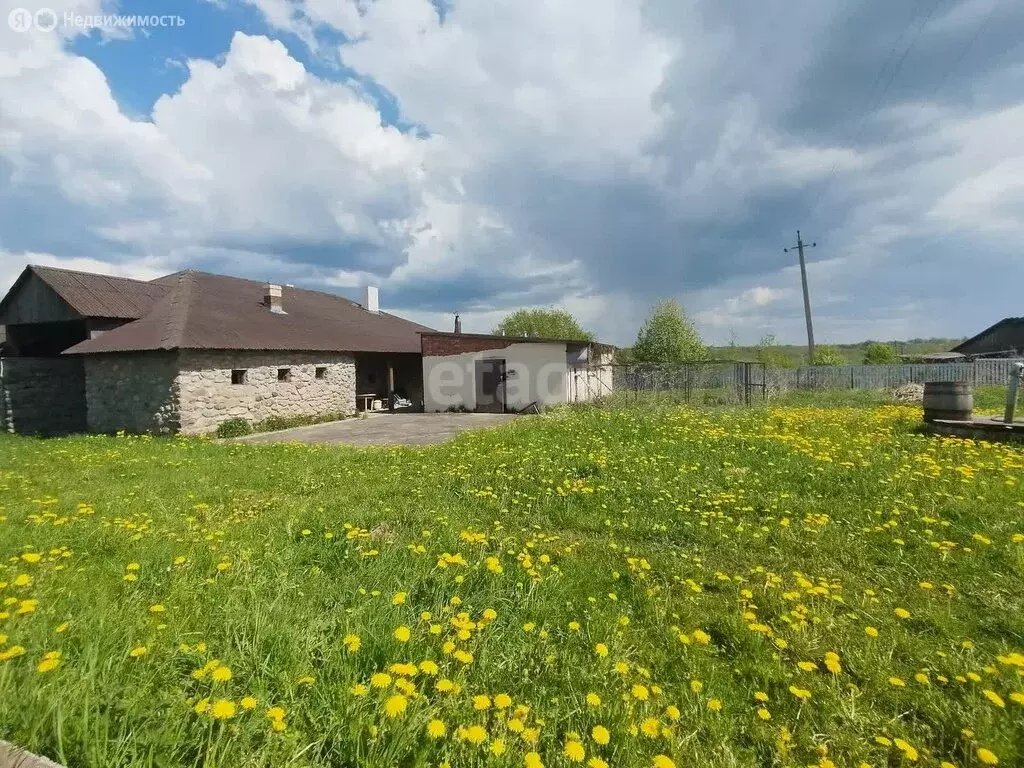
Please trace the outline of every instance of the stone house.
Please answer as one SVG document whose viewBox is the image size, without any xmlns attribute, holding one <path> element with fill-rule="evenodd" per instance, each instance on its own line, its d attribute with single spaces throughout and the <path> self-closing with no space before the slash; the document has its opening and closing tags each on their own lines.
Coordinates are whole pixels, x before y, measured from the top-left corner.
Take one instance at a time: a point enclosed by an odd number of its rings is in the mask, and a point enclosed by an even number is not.
<svg viewBox="0 0 1024 768">
<path fill-rule="evenodd" d="M 431 329 L 379 310 L 376 289 L 368 289 L 364 305 L 332 294 L 188 270 L 149 281 L 144 281 L 28 265 L 0 304 L 0 325 L 5 326 L 7 342 L 0 364 L 0 420 L 9 431 L 50 434 L 71 432 L 206 433 L 231 417 L 257 422 L 273 417 L 352 414 L 359 402 L 390 401 L 398 393 L 422 407 L 423 394 L 420 333 Z"/>
</svg>

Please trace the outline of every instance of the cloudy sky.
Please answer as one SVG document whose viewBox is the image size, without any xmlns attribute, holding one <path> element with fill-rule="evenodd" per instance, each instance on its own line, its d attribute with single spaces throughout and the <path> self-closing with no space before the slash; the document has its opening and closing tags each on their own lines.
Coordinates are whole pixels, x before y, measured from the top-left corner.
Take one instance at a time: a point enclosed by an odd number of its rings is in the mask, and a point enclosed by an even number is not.
<svg viewBox="0 0 1024 768">
<path fill-rule="evenodd" d="M 565 306 L 604 340 L 629 344 L 654 300 L 679 298 L 710 342 L 754 342 L 767 332 L 795 344 L 804 339 L 799 274 L 790 246 L 798 228 L 817 243 L 808 265 L 818 341 L 970 335 L 1006 315 L 1024 315 L 1024 8 L 1018 0 L 543 0 L 177 0 L 173 3 L 45 0 L 60 22 L 55 30 L 16 30 L 4 21 L 17 9 L 40 10 L 34 0 L 0 0 L 0 288 L 6 289 L 27 261 L 149 278 L 187 267 L 331 290 L 356 298 L 366 283 L 380 286 L 382 307 L 447 330 L 457 309 L 469 330 L 488 331 L 506 311 L 523 306 Z M 174 13 L 183 23 L 159 28 L 82 28 L 72 16 Z"/>
</svg>

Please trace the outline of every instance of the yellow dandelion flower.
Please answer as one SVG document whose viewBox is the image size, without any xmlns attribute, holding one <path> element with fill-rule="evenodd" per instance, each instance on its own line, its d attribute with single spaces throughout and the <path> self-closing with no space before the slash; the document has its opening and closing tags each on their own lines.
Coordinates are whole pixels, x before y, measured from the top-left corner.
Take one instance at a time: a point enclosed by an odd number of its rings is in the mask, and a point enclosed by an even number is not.
<svg viewBox="0 0 1024 768">
<path fill-rule="evenodd" d="M 359 683 L 354 685 L 349 689 L 351 694 L 358 697 L 366 695 L 368 693 L 369 689 L 365 684 Z"/>
<path fill-rule="evenodd" d="M 375 688 L 385 688 L 391 684 L 392 678 L 389 674 L 382 672 L 377 672 L 370 677 L 370 685 Z"/>
<path fill-rule="evenodd" d="M 437 675 L 439 672 L 439 667 L 433 660 L 425 660 L 419 664 L 419 671 L 424 674 L 431 676 Z"/>
<path fill-rule="evenodd" d="M 879 631 L 876 627 L 872 626 L 867 626 L 863 629 L 866 635 L 872 638 L 877 638 L 879 635 Z"/>
<path fill-rule="evenodd" d="M 215 682 L 226 682 L 231 680 L 233 675 L 229 667 L 225 666 L 217 666 L 210 674 L 211 680 Z"/>
<path fill-rule="evenodd" d="M 660 754 L 653 757 L 653 768 L 675 768 L 675 764 L 667 755 Z"/>
<path fill-rule="evenodd" d="M 532 751 L 525 755 L 524 760 L 524 764 L 525 768 L 544 768 L 544 764 L 539 753 Z"/>
<path fill-rule="evenodd" d="M 771 720 L 772 715 L 768 709 L 763 707 L 759 707 L 756 712 L 759 719 L 763 721 L 767 721 Z"/>
<path fill-rule="evenodd" d="M 602 701 L 600 697 L 597 693 L 593 692 L 588 692 L 586 695 L 586 702 L 588 706 L 593 707 L 597 707 L 601 705 Z"/>
<path fill-rule="evenodd" d="M 602 658 L 607 658 L 609 651 L 607 645 L 603 643 L 599 643 L 595 645 L 595 651 L 596 655 Z"/>
<path fill-rule="evenodd" d="M 233 701 L 226 699 L 218 699 L 211 704 L 210 713 L 213 718 L 217 720 L 224 720 L 232 718 L 236 713 L 236 706 Z"/>
<path fill-rule="evenodd" d="M 443 721 L 436 719 L 432 719 L 427 726 L 427 733 L 430 738 L 435 739 L 443 737 L 446 733 L 447 729 Z"/>
<path fill-rule="evenodd" d="M 348 634 L 343 639 L 343 643 L 346 647 L 347 653 L 356 653 L 361 647 L 361 640 L 359 636 L 354 634 Z"/>
<path fill-rule="evenodd" d="M 506 749 L 506 745 L 504 739 L 494 739 L 489 746 L 489 751 L 494 755 L 499 757 L 505 753 Z"/>
<path fill-rule="evenodd" d="M 800 688 L 794 685 L 790 685 L 788 691 L 795 697 L 803 701 L 811 698 L 811 690 Z"/>
<path fill-rule="evenodd" d="M 408 705 L 408 699 L 404 696 L 400 694 L 394 694 L 385 701 L 384 708 L 388 717 L 395 718 L 404 714 Z"/>
<path fill-rule="evenodd" d="M 486 742 L 488 735 L 486 730 L 483 726 L 476 724 L 464 729 L 462 737 L 465 741 L 478 746 Z"/>
<path fill-rule="evenodd" d="M 670 720 L 675 721 L 679 720 L 681 716 L 680 710 L 674 705 L 670 705 L 666 708 L 665 713 L 666 717 Z"/>
<path fill-rule="evenodd" d="M 139 658 L 147 655 L 149 651 L 148 646 L 138 646 L 129 651 L 129 656 L 133 658 Z"/>
<path fill-rule="evenodd" d="M 473 697 L 473 706 L 475 710 L 482 711 L 490 708 L 491 704 L 491 699 L 485 695 L 477 695 Z"/>
<path fill-rule="evenodd" d="M 707 706 L 711 711 L 716 712 L 720 712 L 723 707 L 722 701 L 716 698 L 713 698 L 708 701 Z"/>
<path fill-rule="evenodd" d="M 57 669 L 61 663 L 59 656 L 54 657 L 43 658 L 37 665 L 36 669 L 38 673 L 46 673 Z"/>
<path fill-rule="evenodd" d="M 411 632 L 409 627 L 403 625 L 396 628 L 393 634 L 394 638 L 400 642 L 408 642 L 411 636 Z"/>
<path fill-rule="evenodd" d="M 1005 702 L 999 694 L 994 691 L 989 689 L 983 690 L 983 695 L 993 704 L 1000 708 L 1005 708 Z"/>
<path fill-rule="evenodd" d="M 649 738 L 655 738 L 661 733 L 661 724 L 656 718 L 650 717 L 643 720 L 640 726 L 640 731 Z"/>
<path fill-rule="evenodd" d="M 976 753 L 979 760 L 986 765 L 997 765 L 999 762 L 999 758 L 991 750 L 981 747 L 983 748 L 978 748 Z"/>
<path fill-rule="evenodd" d="M 911 616 L 910 612 L 904 608 L 900 607 L 896 608 L 894 612 L 897 618 L 904 620 L 909 619 Z"/>
<path fill-rule="evenodd" d="M 689 686 L 691 690 L 694 694 L 700 694 L 704 688 L 702 681 L 694 679 L 690 681 Z"/>
<path fill-rule="evenodd" d="M 906 685 L 905 681 L 898 677 L 893 676 L 888 678 L 888 682 L 895 687 L 905 687 Z"/>
<path fill-rule="evenodd" d="M 756 701 L 764 703 L 769 701 L 769 697 L 767 693 L 760 691 L 754 693 L 754 698 Z"/>
<path fill-rule="evenodd" d="M 580 741 L 571 739 L 565 742 L 563 753 L 569 762 L 579 763 L 583 762 L 586 755 L 584 746 Z"/>
<path fill-rule="evenodd" d="M 902 752 L 907 760 L 914 762 L 918 760 L 919 756 L 918 750 L 903 739 L 895 738 L 893 741 L 894 745 Z"/>
<path fill-rule="evenodd" d="M 493 702 L 495 709 L 502 710 L 512 706 L 512 699 L 508 694 L 500 693 L 495 696 Z"/>
<path fill-rule="evenodd" d="M 256 698 L 250 695 L 243 697 L 240 701 L 240 705 L 244 710 L 249 711 L 253 709 L 257 706 L 258 702 Z"/>
<path fill-rule="evenodd" d="M 630 690 L 632 697 L 640 701 L 646 701 L 649 697 L 649 689 L 641 684 L 637 683 L 632 685 Z"/>
<path fill-rule="evenodd" d="M 609 768 L 609 764 L 601 758 L 595 756 L 590 759 L 587 764 L 588 768 Z"/>
<path fill-rule="evenodd" d="M 392 605 L 398 606 L 402 605 L 406 602 L 407 598 L 407 592 L 398 592 L 393 595 L 392 601 Z"/>
<path fill-rule="evenodd" d="M 608 729 L 601 725 L 597 725 L 592 729 L 591 736 L 595 742 L 600 745 L 607 745 L 610 741 L 610 733 Z"/>
</svg>

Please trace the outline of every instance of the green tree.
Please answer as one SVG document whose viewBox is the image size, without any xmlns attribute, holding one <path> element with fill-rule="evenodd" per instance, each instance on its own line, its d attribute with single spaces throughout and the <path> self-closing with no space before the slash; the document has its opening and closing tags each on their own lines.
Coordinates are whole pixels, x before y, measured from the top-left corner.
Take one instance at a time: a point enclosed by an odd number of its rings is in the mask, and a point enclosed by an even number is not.
<svg viewBox="0 0 1024 768">
<path fill-rule="evenodd" d="M 847 361 L 840 351 L 833 346 L 825 345 L 820 345 L 815 347 L 815 353 L 812 362 L 813 365 L 826 366 L 837 366 L 846 365 Z"/>
<path fill-rule="evenodd" d="M 678 363 L 687 361 L 704 360 L 709 358 L 708 350 L 683 310 L 675 300 L 663 300 L 656 305 L 640 330 L 633 351 L 633 357 L 637 362 L 658 363 Z"/>
<path fill-rule="evenodd" d="M 570 313 L 564 310 L 551 308 L 521 309 L 506 316 L 495 328 L 493 333 L 499 335 L 527 337 L 535 337 L 566 340 L 594 341 L 593 334 L 584 330 Z"/>
<path fill-rule="evenodd" d="M 863 359 L 864 364 L 890 364 L 897 363 L 899 358 L 896 352 L 891 345 L 877 342 L 868 342 L 865 348 Z"/>
<path fill-rule="evenodd" d="M 757 346 L 756 357 L 757 361 L 769 367 L 778 368 L 791 368 L 796 367 L 796 361 L 782 347 L 778 345 L 775 337 L 772 333 L 761 338 Z"/>
</svg>

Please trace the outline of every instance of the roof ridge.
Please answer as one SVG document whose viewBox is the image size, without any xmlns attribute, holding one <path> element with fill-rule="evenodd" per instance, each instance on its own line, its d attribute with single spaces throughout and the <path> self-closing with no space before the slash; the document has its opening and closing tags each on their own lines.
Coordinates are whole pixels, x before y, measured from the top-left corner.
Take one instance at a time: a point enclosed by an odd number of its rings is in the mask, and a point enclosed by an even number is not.
<svg viewBox="0 0 1024 768">
<path fill-rule="evenodd" d="M 168 317 L 162 341 L 164 347 L 170 349 L 178 348 L 182 343 L 185 335 L 184 331 L 193 297 L 194 277 L 190 270 L 184 270 L 179 274 L 176 286 L 171 290 L 168 305 Z"/>
<path fill-rule="evenodd" d="M 97 277 L 128 281 L 143 284 L 149 284 L 153 280 L 146 280 L 119 275 L 115 275 L 98 272 L 93 272 L 85 270 L 78 270 L 61 267 L 56 267 L 48 265 L 34 264 L 29 263 L 27 266 L 34 271 L 43 270 L 61 272 L 66 274 L 79 275 L 86 275 L 92 277 Z"/>
</svg>

